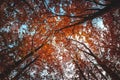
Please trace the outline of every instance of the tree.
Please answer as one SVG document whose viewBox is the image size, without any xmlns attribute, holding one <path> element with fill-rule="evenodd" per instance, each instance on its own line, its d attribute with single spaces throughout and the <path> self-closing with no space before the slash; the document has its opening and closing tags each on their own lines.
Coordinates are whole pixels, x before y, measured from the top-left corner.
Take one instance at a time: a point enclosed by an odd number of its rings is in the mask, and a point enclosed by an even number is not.
<svg viewBox="0 0 120 80">
<path fill-rule="evenodd" d="M 45 79 L 60 79 L 65 80 L 69 79 L 82 80 L 94 79 L 99 80 L 120 80 L 120 63 L 119 65 L 120 59 L 119 55 L 120 51 L 120 25 L 119 18 L 120 9 L 119 0 L 68 0 L 70 1 L 64 0 L 18 0 L 4 0 L 0 2 L 0 65 L 0 80 L 27 80 L 31 79 L 35 80 L 40 79 L 44 80 Z"/>
</svg>

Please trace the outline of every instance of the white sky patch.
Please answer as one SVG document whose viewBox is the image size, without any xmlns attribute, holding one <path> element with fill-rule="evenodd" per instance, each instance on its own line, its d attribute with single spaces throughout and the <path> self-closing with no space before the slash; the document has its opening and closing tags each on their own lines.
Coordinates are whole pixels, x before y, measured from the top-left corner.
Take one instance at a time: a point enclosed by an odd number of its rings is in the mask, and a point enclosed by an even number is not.
<svg viewBox="0 0 120 80">
<path fill-rule="evenodd" d="M 55 6 L 49 7 L 47 6 L 49 6 L 50 0 L 45 0 L 45 5 L 47 9 L 48 7 L 49 8 L 52 13 L 56 13 L 55 10 Z"/>
<path fill-rule="evenodd" d="M 105 4 L 105 0 L 100 0 L 98 1 L 102 4 Z"/>
<path fill-rule="evenodd" d="M 71 22 L 74 22 L 75 21 L 74 18 L 71 18 Z M 71 13 L 70 16 L 75 16 L 74 13 Z"/>
<path fill-rule="evenodd" d="M 56 79 L 55 78 L 56 73 L 55 72 L 51 72 L 52 79 Z"/>
<path fill-rule="evenodd" d="M 32 77 L 36 77 L 35 76 L 36 71 L 34 70 L 30 72 L 30 76 Z"/>
<path fill-rule="evenodd" d="M 46 69 L 42 71 L 41 76 L 47 76 L 48 75 L 48 71 Z"/>
<path fill-rule="evenodd" d="M 75 74 L 75 65 L 70 61 L 71 62 L 67 62 L 65 65 L 65 67 L 63 67 L 64 72 L 65 76 L 67 79 L 71 79 Z"/>
<path fill-rule="evenodd" d="M 102 71 L 103 75 L 106 75 L 106 72 L 104 71 Z"/>
<path fill-rule="evenodd" d="M 19 38 L 23 38 L 24 34 L 28 32 L 28 25 L 24 24 L 22 25 L 21 26 L 19 30 L 18 29 L 19 37 Z"/>
<path fill-rule="evenodd" d="M 101 18 L 96 18 L 92 20 L 92 22 L 93 26 L 103 30 L 104 30 L 108 29 L 104 26 L 103 19 Z"/>
<path fill-rule="evenodd" d="M 93 3 L 92 7 L 93 9 L 96 8 L 94 9 L 98 8 L 101 9 L 105 7 L 106 6 L 96 5 L 96 3 Z M 100 3 L 104 4 L 104 0 L 99 0 Z"/>
<path fill-rule="evenodd" d="M 59 15 L 57 18 L 59 21 L 61 19 Z"/>
<path fill-rule="evenodd" d="M 72 4 L 72 0 L 68 0 L 70 1 L 70 4 Z"/>
<path fill-rule="evenodd" d="M 6 26 L 8 27 L 1 28 L 0 31 L 1 32 L 9 32 L 10 30 L 10 26 Z"/>
<path fill-rule="evenodd" d="M 49 0 L 45 0 L 47 5 L 49 5 L 50 1 Z"/>
<path fill-rule="evenodd" d="M 15 42 L 13 43 L 8 45 L 9 48 L 12 48 L 17 45 L 16 44 Z"/>
<path fill-rule="evenodd" d="M 60 12 L 58 13 L 56 12 L 56 8 L 57 7 L 53 6 L 49 8 L 52 13 L 63 15 L 66 13 L 64 9 L 61 7 L 64 5 L 60 4 L 59 3 L 60 8 Z M 45 5 L 47 9 L 50 3 L 50 0 L 45 0 L 46 4 L 45 2 Z"/>
<path fill-rule="evenodd" d="M 64 15 L 66 12 L 65 11 L 62 7 L 61 5 L 60 8 L 60 15 Z"/>
<path fill-rule="evenodd" d="M 55 18 L 56 21 L 61 21 L 61 20 L 60 16 L 56 17 Z"/>
<path fill-rule="evenodd" d="M 50 9 L 52 13 L 57 13 L 55 11 L 55 7 L 54 6 L 50 8 Z"/>
<path fill-rule="evenodd" d="M 17 72 L 16 70 L 13 70 L 10 75 L 9 78 L 9 80 L 10 80 L 14 77 L 16 77 L 14 76 L 18 73 Z"/>
</svg>

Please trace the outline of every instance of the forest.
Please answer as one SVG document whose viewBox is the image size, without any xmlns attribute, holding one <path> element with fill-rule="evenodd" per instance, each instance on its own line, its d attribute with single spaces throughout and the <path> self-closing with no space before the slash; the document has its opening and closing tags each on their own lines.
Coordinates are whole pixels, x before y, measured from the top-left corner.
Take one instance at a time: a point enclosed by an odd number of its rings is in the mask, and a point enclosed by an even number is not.
<svg viewBox="0 0 120 80">
<path fill-rule="evenodd" d="M 0 80 L 120 80 L 120 0 L 0 0 Z"/>
</svg>

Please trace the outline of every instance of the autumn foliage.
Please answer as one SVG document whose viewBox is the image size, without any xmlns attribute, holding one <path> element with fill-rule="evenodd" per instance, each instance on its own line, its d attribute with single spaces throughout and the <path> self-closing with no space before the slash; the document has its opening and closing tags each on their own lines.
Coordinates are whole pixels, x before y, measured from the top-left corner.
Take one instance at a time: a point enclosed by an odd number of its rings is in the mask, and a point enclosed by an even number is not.
<svg viewBox="0 0 120 80">
<path fill-rule="evenodd" d="M 120 3 L 120 0 L 2 0 L 0 3 L 0 80 L 120 80 L 120 5 L 117 3 Z"/>
</svg>

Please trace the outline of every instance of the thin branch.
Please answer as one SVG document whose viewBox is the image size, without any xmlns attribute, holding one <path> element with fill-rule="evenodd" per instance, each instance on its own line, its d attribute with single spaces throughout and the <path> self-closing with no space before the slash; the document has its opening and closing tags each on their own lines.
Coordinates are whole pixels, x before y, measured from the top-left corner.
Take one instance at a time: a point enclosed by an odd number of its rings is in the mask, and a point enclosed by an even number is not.
<svg viewBox="0 0 120 80">
<path fill-rule="evenodd" d="M 91 10 L 97 10 L 98 11 L 102 9 L 99 8 L 93 8 L 89 9 L 86 9 L 86 11 Z"/>
<path fill-rule="evenodd" d="M 85 0 L 91 2 L 92 2 L 98 5 L 104 6 L 108 6 L 110 4 L 104 4 L 99 2 L 95 0 Z"/>
<path fill-rule="evenodd" d="M 20 76 L 23 72 L 25 69 L 26 69 L 32 64 L 40 57 L 38 55 L 36 58 L 29 63 L 19 71 L 13 79 L 10 80 L 18 80 Z"/>
<path fill-rule="evenodd" d="M 85 17 L 78 22 L 72 24 L 64 27 L 57 30 L 55 31 L 60 31 L 67 28 L 73 27 L 73 26 L 81 24 L 89 20 L 91 20 L 104 14 L 111 10 L 113 8 L 112 5 L 110 5 L 102 9 L 97 12 L 90 14 Z"/>
</svg>

